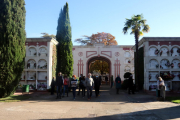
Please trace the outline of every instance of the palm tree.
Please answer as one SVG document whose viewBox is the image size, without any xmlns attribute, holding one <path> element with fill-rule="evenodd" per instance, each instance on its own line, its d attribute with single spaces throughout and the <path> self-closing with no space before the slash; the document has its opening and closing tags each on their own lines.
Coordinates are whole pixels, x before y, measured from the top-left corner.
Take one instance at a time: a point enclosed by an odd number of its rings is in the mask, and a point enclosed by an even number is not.
<svg viewBox="0 0 180 120">
<path fill-rule="evenodd" d="M 138 64 L 138 43 L 139 37 L 143 35 L 143 32 L 149 32 L 150 28 L 149 25 L 146 24 L 146 20 L 144 18 L 143 20 L 143 15 L 133 15 L 131 19 L 126 19 L 125 25 L 123 29 L 123 33 L 126 34 L 129 29 L 131 29 L 131 33 L 129 34 L 134 34 L 135 36 L 135 41 L 136 53 L 135 57 L 136 55 L 135 60 L 136 58 L 135 65 L 136 80 L 136 84 L 138 90 L 138 85 L 139 75 L 138 71 L 139 71 L 137 66 Z"/>
</svg>

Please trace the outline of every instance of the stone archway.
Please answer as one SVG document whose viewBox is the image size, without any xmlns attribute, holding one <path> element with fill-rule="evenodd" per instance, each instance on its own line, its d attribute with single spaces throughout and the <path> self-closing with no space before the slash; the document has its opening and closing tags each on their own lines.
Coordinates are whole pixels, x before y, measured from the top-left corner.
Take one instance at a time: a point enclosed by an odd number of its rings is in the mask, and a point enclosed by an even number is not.
<svg viewBox="0 0 180 120">
<path fill-rule="evenodd" d="M 90 63 L 96 60 L 102 60 L 108 63 L 109 67 L 109 82 L 110 80 L 110 76 L 112 75 L 111 71 L 112 73 L 112 65 L 110 59 L 107 58 L 102 56 L 95 56 L 90 58 L 89 58 L 86 63 L 86 76 L 87 76 L 90 70 Z"/>
</svg>

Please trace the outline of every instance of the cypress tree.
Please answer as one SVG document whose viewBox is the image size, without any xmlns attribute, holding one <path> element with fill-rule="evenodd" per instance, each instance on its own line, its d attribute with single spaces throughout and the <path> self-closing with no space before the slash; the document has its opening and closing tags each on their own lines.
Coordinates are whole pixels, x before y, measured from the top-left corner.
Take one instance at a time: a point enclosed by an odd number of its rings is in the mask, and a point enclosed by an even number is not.
<svg viewBox="0 0 180 120">
<path fill-rule="evenodd" d="M 8 96 L 13 93 L 16 89 L 19 83 L 24 66 L 25 50 L 25 42 L 26 38 L 25 27 L 25 12 L 26 14 L 25 8 L 25 4 L 24 0 L 0 0 L 0 97 L 4 97 Z"/>
<path fill-rule="evenodd" d="M 72 76 L 73 70 L 73 60 L 72 49 L 73 45 L 71 39 L 72 38 L 71 31 L 70 21 L 69 14 L 69 10 L 68 3 L 66 3 L 63 8 L 63 10 L 61 9 L 60 15 L 58 21 L 57 31 L 56 38 L 59 43 L 57 46 L 57 73 L 60 72 L 61 72 L 68 75 L 68 76 Z"/>
</svg>

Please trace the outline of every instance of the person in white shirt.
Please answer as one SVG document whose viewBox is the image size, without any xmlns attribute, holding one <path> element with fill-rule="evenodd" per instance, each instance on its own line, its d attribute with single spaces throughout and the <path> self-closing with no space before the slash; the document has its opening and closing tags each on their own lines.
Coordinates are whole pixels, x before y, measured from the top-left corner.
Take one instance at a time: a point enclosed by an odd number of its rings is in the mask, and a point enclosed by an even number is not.
<svg viewBox="0 0 180 120">
<path fill-rule="evenodd" d="M 85 81 L 87 92 L 87 96 L 89 101 L 90 100 L 92 95 L 92 91 L 94 84 L 93 78 L 91 78 L 91 73 L 89 73 L 87 79 L 86 77 Z"/>
</svg>

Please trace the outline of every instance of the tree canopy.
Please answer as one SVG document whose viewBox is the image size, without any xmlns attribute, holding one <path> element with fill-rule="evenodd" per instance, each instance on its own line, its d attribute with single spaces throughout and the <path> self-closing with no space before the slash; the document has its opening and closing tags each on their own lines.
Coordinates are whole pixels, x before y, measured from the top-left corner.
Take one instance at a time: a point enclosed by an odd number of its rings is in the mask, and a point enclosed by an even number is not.
<svg viewBox="0 0 180 120">
<path fill-rule="evenodd" d="M 93 34 L 90 36 L 84 35 L 83 37 L 85 38 L 79 38 L 74 41 L 80 43 L 83 45 L 92 45 L 96 43 L 105 43 L 103 44 L 108 46 L 113 45 L 117 45 L 117 41 L 116 41 L 114 36 L 109 33 L 102 32 L 102 33 Z"/>
<path fill-rule="evenodd" d="M 21 75 L 24 68 L 25 50 L 25 42 L 26 38 L 25 25 L 25 16 L 26 12 L 25 8 L 25 4 L 24 0 L 0 0 L 0 97 L 5 97 L 10 95 L 14 93 L 21 79 Z"/>
<path fill-rule="evenodd" d="M 138 82 L 140 81 L 138 81 L 140 77 L 139 76 L 139 72 L 138 74 L 139 68 L 138 63 L 139 65 L 138 54 L 138 44 L 139 38 L 142 34 L 143 36 L 143 32 L 149 32 L 150 28 L 149 25 L 146 24 L 146 20 L 144 18 L 143 20 L 143 15 L 133 15 L 131 19 L 126 19 L 125 24 L 123 29 L 123 33 L 126 34 L 129 29 L 131 29 L 131 33 L 129 34 L 134 34 L 135 38 L 135 47 L 136 45 L 135 49 L 136 47 L 135 58 L 135 75 L 136 79 L 135 77 L 137 87 L 138 89 Z"/>
<path fill-rule="evenodd" d="M 56 40 L 60 43 L 57 46 L 57 62 L 56 73 L 61 72 L 64 74 L 67 74 L 68 76 L 72 76 L 73 72 L 73 58 L 72 51 L 73 45 L 71 39 L 72 35 L 71 34 L 71 30 L 69 14 L 69 10 L 68 3 L 66 3 L 61 11 L 59 16 L 57 29 Z"/>
<path fill-rule="evenodd" d="M 56 38 L 56 36 L 52 34 L 51 35 L 47 33 L 41 33 L 43 38 Z"/>
<path fill-rule="evenodd" d="M 98 72 L 102 74 L 105 73 L 109 73 L 109 64 L 105 61 L 100 60 L 97 60 L 93 61 L 90 65 L 90 70 L 91 74 L 93 71 Z"/>
</svg>

